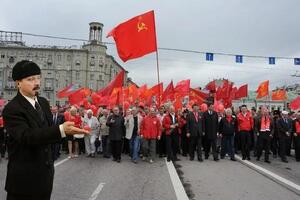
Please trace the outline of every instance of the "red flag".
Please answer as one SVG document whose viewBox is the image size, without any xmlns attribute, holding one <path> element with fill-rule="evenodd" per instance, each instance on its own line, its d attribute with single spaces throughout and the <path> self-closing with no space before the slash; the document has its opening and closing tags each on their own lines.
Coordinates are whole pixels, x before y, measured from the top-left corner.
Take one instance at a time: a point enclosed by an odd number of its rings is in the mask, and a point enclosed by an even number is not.
<svg viewBox="0 0 300 200">
<path fill-rule="evenodd" d="M 231 82 L 230 84 L 228 80 L 224 80 L 222 87 L 219 87 L 216 93 L 216 96 L 217 100 L 224 99 L 225 99 L 229 98 L 232 88 L 232 84 L 233 85 Z"/>
<path fill-rule="evenodd" d="M 249 96 L 248 95 L 248 84 L 244 84 L 246 85 L 242 85 L 237 91 L 235 95 L 235 99 L 239 99 L 245 97 Z"/>
<path fill-rule="evenodd" d="M 287 99 L 287 97 L 286 90 L 282 89 L 278 89 L 280 90 L 273 91 L 272 94 L 272 100 L 279 100 L 283 101 Z"/>
<path fill-rule="evenodd" d="M 210 91 L 216 91 L 216 85 L 215 81 L 212 81 L 208 83 L 205 88 Z"/>
<path fill-rule="evenodd" d="M 101 96 L 94 92 L 91 94 L 92 103 L 97 106 L 99 106 L 101 103 Z"/>
<path fill-rule="evenodd" d="M 208 96 L 209 95 L 197 89 L 190 88 L 189 96 L 190 100 L 189 98 L 190 101 L 194 101 L 195 103 L 200 104 L 204 103 L 205 100 Z"/>
<path fill-rule="evenodd" d="M 257 92 L 257 96 L 256 99 L 262 98 L 263 97 L 268 96 L 269 92 L 269 80 L 262 82 L 258 87 L 256 91 Z"/>
<path fill-rule="evenodd" d="M 300 96 L 297 97 L 297 98 L 291 101 L 289 105 L 290 109 L 295 110 L 296 110 L 300 109 Z"/>
<path fill-rule="evenodd" d="M 78 88 L 76 85 L 72 84 L 70 84 L 70 85 L 63 89 L 57 92 L 56 96 L 58 97 L 56 98 L 64 98 L 69 96 L 77 90 Z"/>
<path fill-rule="evenodd" d="M 106 87 L 101 89 L 96 93 L 100 94 L 102 96 L 110 96 L 114 88 L 121 88 L 123 85 L 124 80 L 125 72 L 126 71 L 122 70 Z"/>
<path fill-rule="evenodd" d="M 173 82 L 172 80 L 166 88 L 162 95 L 162 97 L 161 101 L 164 102 L 168 101 L 169 100 L 174 101 L 174 89 Z"/>
<path fill-rule="evenodd" d="M 156 37 L 155 22 L 154 11 L 151 11 L 135 17 L 125 22 L 120 24 L 110 31 L 107 37 L 112 36 L 115 40 L 118 52 L 120 58 L 125 62 L 130 59 L 138 58 L 150 53 L 157 51 L 157 44 Z"/>
<path fill-rule="evenodd" d="M 85 98 L 90 95 L 91 92 L 89 88 L 82 88 L 73 93 L 69 96 L 69 102 L 71 105 L 78 104 L 82 103 Z"/>
<path fill-rule="evenodd" d="M 188 78 L 187 80 L 183 80 L 177 83 L 174 90 L 176 94 L 176 96 L 182 96 L 180 97 L 188 95 L 190 90 L 190 81 Z"/>
<path fill-rule="evenodd" d="M 136 85 L 132 84 L 128 87 L 128 102 L 130 103 L 134 103 L 134 102 L 138 97 L 138 87 L 137 89 Z"/>
</svg>

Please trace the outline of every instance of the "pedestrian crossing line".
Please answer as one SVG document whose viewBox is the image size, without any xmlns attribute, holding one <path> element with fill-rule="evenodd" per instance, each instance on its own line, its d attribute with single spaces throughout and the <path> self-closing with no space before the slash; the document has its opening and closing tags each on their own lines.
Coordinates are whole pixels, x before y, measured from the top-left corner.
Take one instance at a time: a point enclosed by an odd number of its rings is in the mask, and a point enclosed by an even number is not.
<svg viewBox="0 0 300 200">
<path fill-rule="evenodd" d="M 90 197 L 89 200 L 96 200 L 98 196 L 102 190 L 105 184 L 106 183 L 99 183 L 98 187 L 97 187 Z"/>
<path fill-rule="evenodd" d="M 166 157 L 165 160 L 167 167 L 171 180 L 172 184 L 174 188 L 177 199 L 178 200 L 189 200 L 189 199 L 180 180 L 180 179 L 173 164 L 173 162 L 167 162 L 167 161 Z"/>
<path fill-rule="evenodd" d="M 60 165 L 69 160 L 69 158 L 65 158 L 67 159 L 64 159 L 54 164 L 54 167 L 56 167 Z"/>
<path fill-rule="evenodd" d="M 279 182 L 282 185 L 290 187 L 290 188 L 287 189 L 293 188 L 291 189 L 296 190 L 296 193 L 299 194 L 300 192 L 300 185 L 297 184 L 291 181 L 276 174 L 268 170 L 253 163 L 246 160 L 242 160 L 241 157 L 240 157 L 236 155 L 235 157 L 242 163 L 251 168 L 258 171 L 260 173 L 269 177 L 274 180 Z"/>
</svg>

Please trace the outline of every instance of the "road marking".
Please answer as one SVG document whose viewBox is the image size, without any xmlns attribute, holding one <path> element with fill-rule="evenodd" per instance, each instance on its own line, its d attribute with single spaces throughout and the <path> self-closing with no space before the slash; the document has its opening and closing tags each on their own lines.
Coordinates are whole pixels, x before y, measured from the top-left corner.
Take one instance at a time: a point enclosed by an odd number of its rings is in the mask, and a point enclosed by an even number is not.
<svg viewBox="0 0 300 200">
<path fill-rule="evenodd" d="M 255 169 L 262 173 L 267 175 L 276 180 L 290 187 L 299 191 L 300 191 L 300 185 L 299 185 L 284 178 L 268 170 L 253 163 L 246 160 L 242 160 L 241 157 L 240 157 L 236 155 L 236 158 L 241 162 L 245 164 L 251 168 Z"/>
<path fill-rule="evenodd" d="M 89 200 L 96 200 L 98 196 L 103 188 L 105 184 L 106 183 L 99 183 L 99 185 L 98 186 L 90 197 Z"/>
<path fill-rule="evenodd" d="M 171 180 L 173 186 L 175 191 L 176 196 L 178 200 L 189 200 L 189 199 L 180 180 L 180 179 L 173 164 L 173 162 L 167 162 L 166 158 L 165 160 L 167 167 Z"/>
<path fill-rule="evenodd" d="M 56 166 L 60 165 L 69 160 L 69 158 L 65 158 L 67 159 L 64 159 L 54 164 L 54 167 L 58 167 Z"/>
</svg>

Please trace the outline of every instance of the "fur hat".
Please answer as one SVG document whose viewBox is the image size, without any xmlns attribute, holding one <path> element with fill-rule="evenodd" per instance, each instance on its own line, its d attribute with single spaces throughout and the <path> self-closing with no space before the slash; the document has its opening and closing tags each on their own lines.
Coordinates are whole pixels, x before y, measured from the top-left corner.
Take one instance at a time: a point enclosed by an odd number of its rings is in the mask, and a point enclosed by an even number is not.
<svg viewBox="0 0 300 200">
<path fill-rule="evenodd" d="M 12 77 L 14 81 L 23 79 L 24 78 L 35 75 L 40 75 L 41 73 L 41 71 L 38 65 L 35 63 L 31 61 L 24 60 L 17 63 L 16 64 L 13 68 L 12 73 Z"/>
</svg>

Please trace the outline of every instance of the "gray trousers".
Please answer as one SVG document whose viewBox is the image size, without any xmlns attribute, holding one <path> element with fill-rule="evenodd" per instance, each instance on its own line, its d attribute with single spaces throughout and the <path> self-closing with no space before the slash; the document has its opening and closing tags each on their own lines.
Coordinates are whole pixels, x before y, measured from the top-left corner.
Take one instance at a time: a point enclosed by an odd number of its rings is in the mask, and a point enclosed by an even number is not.
<svg viewBox="0 0 300 200">
<path fill-rule="evenodd" d="M 143 156 L 147 157 L 148 158 L 153 160 L 155 156 L 156 144 L 156 139 L 143 139 L 142 145 L 143 149 Z"/>
</svg>

